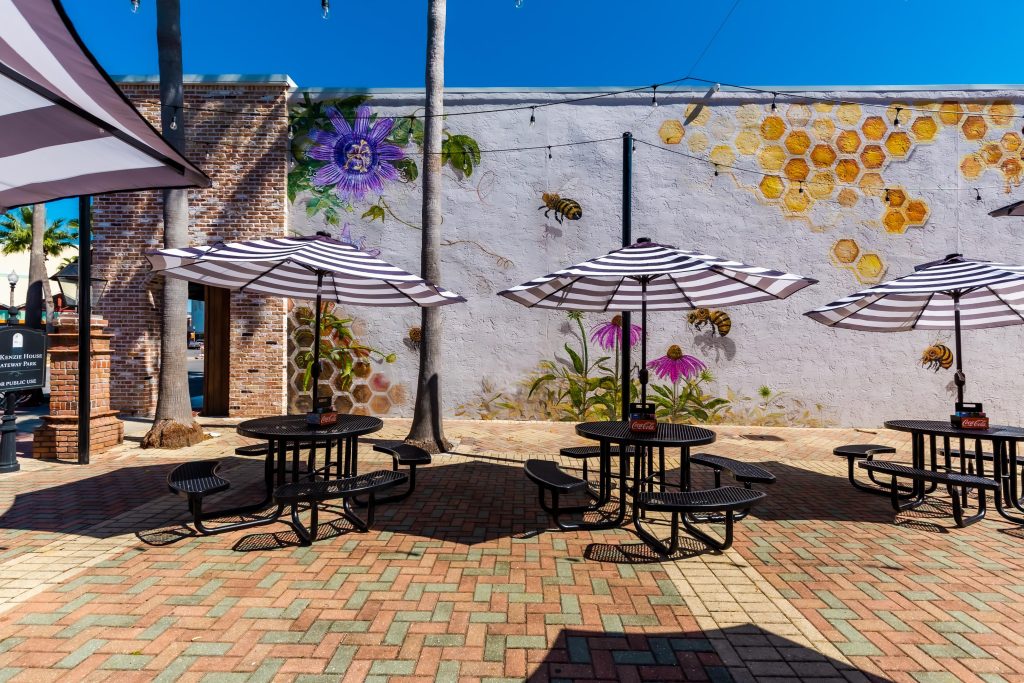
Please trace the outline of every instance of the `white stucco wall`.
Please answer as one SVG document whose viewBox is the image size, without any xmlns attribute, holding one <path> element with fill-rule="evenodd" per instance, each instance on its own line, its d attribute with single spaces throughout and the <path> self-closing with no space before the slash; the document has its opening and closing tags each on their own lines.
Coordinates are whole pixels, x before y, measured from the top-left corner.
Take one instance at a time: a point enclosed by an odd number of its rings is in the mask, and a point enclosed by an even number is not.
<svg viewBox="0 0 1024 683">
<path fill-rule="evenodd" d="M 811 405 L 822 404 L 829 419 L 840 425 L 876 426 L 888 418 L 948 415 L 952 404 L 949 372 L 933 373 L 919 366 L 920 353 L 932 342 L 953 336 L 927 333 L 875 334 L 827 329 L 801 313 L 864 287 L 851 269 L 835 266 L 829 255 L 838 239 L 855 239 L 862 253 L 875 252 L 884 260 L 887 278 L 909 272 L 914 265 L 960 250 L 968 256 L 1024 264 L 1024 219 L 992 219 L 986 212 L 1016 199 L 1014 167 L 992 162 L 977 178 L 966 177 L 960 162 L 1008 133 L 1020 133 L 1022 119 L 990 117 L 991 102 L 1009 100 L 1013 114 L 1024 114 L 1024 98 L 1020 90 L 815 92 L 813 96 L 870 102 L 855 121 L 855 111 L 820 108 L 794 109 L 788 122 L 790 100 L 779 97 L 777 114 L 786 122 L 786 131 L 805 131 L 814 143 L 837 144 L 817 137 L 829 126 L 813 122 L 831 118 L 837 130 L 859 130 L 865 117 L 882 116 L 890 131 L 909 131 L 915 117 L 931 117 L 938 125 L 933 141 L 913 140 L 906 158 L 892 158 L 880 171 L 885 187 L 904 187 L 908 196 L 927 202 L 927 223 L 894 235 L 883 228 L 884 201 L 859 189 L 856 205 L 849 208 L 832 197 L 795 214 L 758 191 L 761 175 L 723 169 L 716 178 L 711 165 L 639 145 L 634 156 L 633 236 L 815 277 L 821 282 L 786 300 L 732 309 L 733 330 L 725 340 L 712 340 L 687 326 L 684 313 L 651 315 L 651 357 L 675 342 L 707 362 L 717 377 L 716 390 L 753 394 L 762 383 Z M 443 390 L 448 414 L 477 394 L 484 379 L 499 390 L 524 378 L 540 360 L 557 354 L 565 341 L 563 313 L 527 309 L 494 295 L 499 290 L 618 247 L 621 233 L 621 140 L 591 145 L 545 150 L 487 154 L 472 178 L 460 179 L 446 167 L 444 215 L 444 286 L 465 295 L 470 302 L 444 310 L 446 364 Z M 703 92 L 661 93 L 659 107 L 651 107 L 649 92 L 538 110 L 536 126 L 528 125 L 530 111 L 448 117 L 446 127 L 474 137 L 484 150 L 619 137 L 628 130 L 641 140 L 703 158 L 729 158 L 718 146 L 730 147 L 737 167 L 763 170 L 759 154 L 742 154 L 739 135 L 746 130 L 768 147 L 761 128 L 772 97 L 720 91 L 676 145 L 663 145 L 658 132 L 665 120 L 685 120 L 687 106 Z M 968 400 L 981 400 L 995 422 L 1018 423 L 1024 419 L 1024 365 L 1021 356 L 1024 327 L 965 332 Z M 400 360 L 387 368 L 396 382 L 415 387 L 416 355 L 402 340 L 420 318 L 416 309 L 368 310 L 350 310 L 364 325 L 364 339 L 384 350 L 397 352 Z M 360 221 L 363 205 L 347 217 L 354 235 L 383 250 L 383 258 L 418 272 L 419 231 L 389 217 L 384 223 Z M 477 93 L 449 94 L 449 113 L 566 98 L 566 93 Z M 916 103 L 907 108 L 934 109 L 945 100 L 980 109 L 987 130 L 964 132 L 964 119 L 944 125 L 937 113 L 903 111 L 900 128 L 892 127 L 892 101 Z M 582 203 L 584 218 L 560 225 L 537 210 L 544 191 L 560 192 Z M 400 218 L 419 224 L 419 183 L 389 185 L 384 198 Z M 379 114 L 407 116 L 421 101 L 418 93 L 377 93 L 370 103 Z M 292 230 L 307 234 L 325 227 L 322 219 L 292 209 Z M 588 328 L 608 316 L 586 315 Z M 1002 161 L 1021 153 L 1004 149 Z M 409 414 L 410 402 L 392 414 Z"/>
</svg>

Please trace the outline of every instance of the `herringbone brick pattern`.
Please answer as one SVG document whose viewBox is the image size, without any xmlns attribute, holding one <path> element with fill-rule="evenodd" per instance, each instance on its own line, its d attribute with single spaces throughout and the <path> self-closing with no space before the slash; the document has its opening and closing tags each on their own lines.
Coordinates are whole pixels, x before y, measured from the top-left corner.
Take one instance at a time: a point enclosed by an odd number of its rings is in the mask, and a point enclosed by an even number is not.
<svg viewBox="0 0 1024 683">
<path fill-rule="evenodd" d="M 626 530 L 589 533 L 544 532 L 548 522 L 538 509 L 535 489 L 522 477 L 521 462 L 529 457 L 553 457 L 559 447 L 577 442 L 569 424 L 452 422 L 447 429 L 459 442 L 458 455 L 439 456 L 422 474 L 413 498 L 381 508 L 372 532 L 358 535 L 345 521 L 323 526 L 316 545 L 300 548 L 286 526 L 276 525 L 205 538 L 186 535 L 184 502 L 165 493 L 164 475 L 176 462 L 222 456 L 235 500 L 254 494 L 262 462 L 230 455 L 241 440 L 230 431 L 186 453 L 140 452 L 130 443 L 85 468 L 56 464 L 32 467 L 0 481 L 0 680 L 312 681 L 325 680 L 779 680 L 1024 681 L 1024 652 L 1018 634 L 1024 618 L 1024 531 L 992 520 L 957 530 L 940 502 L 895 519 L 885 499 L 856 492 L 845 481 L 845 462 L 830 455 L 833 445 L 867 440 L 907 447 L 901 435 L 841 431 L 723 427 L 710 451 L 763 463 L 779 477 L 765 504 L 739 525 L 736 546 L 724 554 L 707 554 L 692 542 L 671 562 L 658 561 Z M 365 448 L 361 469 L 389 464 Z M 401 437 L 407 424 L 394 420 L 379 437 Z"/>
</svg>

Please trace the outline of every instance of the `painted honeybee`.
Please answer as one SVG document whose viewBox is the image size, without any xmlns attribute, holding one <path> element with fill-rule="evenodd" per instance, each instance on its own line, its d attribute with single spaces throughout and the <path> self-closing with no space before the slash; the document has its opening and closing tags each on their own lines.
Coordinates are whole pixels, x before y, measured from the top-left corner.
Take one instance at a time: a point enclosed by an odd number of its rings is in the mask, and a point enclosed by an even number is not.
<svg viewBox="0 0 1024 683">
<path fill-rule="evenodd" d="M 558 193 L 542 193 L 542 199 L 543 203 L 538 210 L 545 210 L 545 217 L 549 217 L 550 212 L 554 211 L 555 218 L 559 223 L 563 223 L 563 218 L 570 220 L 579 220 L 582 216 L 582 207 L 577 201 L 567 198 L 562 198 Z"/>
<path fill-rule="evenodd" d="M 948 347 L 940 343 L 936 343 L 926 348 L 921 357 L 921 365 L 936 372 L 941 369 L 946 370 L 952 366 L 954 359 L 954 354 Z"/>
<path fill-rule="evenodd" d="M 717 332 L 721 337 L 727 336 L 731 329 L 731 319 L 729 315 L 722 311 L 705 308 L 698 308 L 689 314 L 687 320 L 694 328 L 700 330 L 706 325 L 710 325 L 712 333 Z"/>
</svg>

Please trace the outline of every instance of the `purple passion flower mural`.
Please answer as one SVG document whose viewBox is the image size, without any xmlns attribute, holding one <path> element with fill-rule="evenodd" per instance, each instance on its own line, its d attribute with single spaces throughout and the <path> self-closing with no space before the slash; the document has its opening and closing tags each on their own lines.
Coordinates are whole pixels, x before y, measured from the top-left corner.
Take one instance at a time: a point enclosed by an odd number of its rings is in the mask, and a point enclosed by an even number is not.
<svg viewBox="0 0 1024 683">
<path fill-rule="evenodd" d="M 333 186 L 340 197 L 351 202 L 361 200 L 370 192 L 382 194 L 386 182 L 392 182 L 399 179 L 399 170 L 390 162 L 401 161 L 405 156 L 401 148 L 386 141 L 395 125 L 392 118 L 379 118 L 371 124 L 372 113 L 368 106 L 360 106 L 356 111 L 354 126 L 350 124 L 338 109 L 330 107 L 326 113 L 335 131 L 313 130 L 308 134 L 313 143 L 306 152 L 307 158 L 326 162 L 314 175 L 312 182 L 315 187 Z"/>
</svg>

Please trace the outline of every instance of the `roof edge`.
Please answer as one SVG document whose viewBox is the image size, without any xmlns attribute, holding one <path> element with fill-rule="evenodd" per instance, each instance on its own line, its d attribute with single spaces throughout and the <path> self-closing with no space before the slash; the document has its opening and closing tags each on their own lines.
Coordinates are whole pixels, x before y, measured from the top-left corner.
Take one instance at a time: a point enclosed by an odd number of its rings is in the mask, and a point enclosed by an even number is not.
<svg viewBox="0 0 1024 683">
<path fill-rule="evenodd" d="M 287 86 L 290 91 L 298 90 L 298 85 L 286 74 L 187 74 L 183 78 L 185 84 L 204 84 L 263 85 L 279 84 Z M 145 83 L 159 83 L 159 75 L 149 74 L 120 74 L 111 76 L 116 83 L 122 84 Z"/>
</svg>

